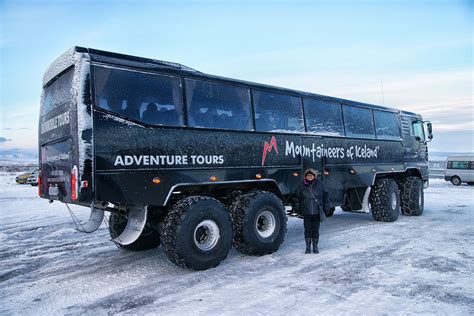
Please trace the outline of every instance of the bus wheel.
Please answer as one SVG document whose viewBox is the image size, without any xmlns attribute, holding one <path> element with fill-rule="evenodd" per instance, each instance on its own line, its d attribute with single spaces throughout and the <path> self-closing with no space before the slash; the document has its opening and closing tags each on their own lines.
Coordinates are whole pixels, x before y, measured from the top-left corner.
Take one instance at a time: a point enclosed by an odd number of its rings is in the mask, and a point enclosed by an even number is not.
<svg viewBox="0 0 474 316">
<path fill-rule="evenodd" d="M 417 177 L 408 177 L 405 182 L 403 182 L 400 194 L 401 206 L 401 210 L 402 214 L 410 216 L 419 216 L 423 213 L 424 207 L 424 197 L 423 184 L 421 179 Z"/>
<path fill-rule="evenodd" d="M 461 185 L 462 181 L 461 180 L 458 176 L 453 176 L 451 179 L 451 183 L 456 186 L 457 186 Z"/>
<path fill-rule="evenodd" d="M 232 237 L 233 235 L 231 219 L 228 211 L 222 203 L 212 198 L 203 196 L 190 196 L 178 201 L 171 209 L 164 221 L 163 242 L 164 254 L 175 264 L 182 267 L 198 270 L 205 270 L 219 265 L 227 256 L 232 246 Z"/>
<path fill-rule="evenodd" d="M 281 200 L 274 193 L 258 191 L 242 195 L 235 199 L 231 206 L 230 210 L 234 229 L 234 245 L 237 250 L 243 253 L 251 255 L 263 255 L 272 253 L 278 250 L 284 239 L 287 228 L 287 219 L 284 207 Z"/>
<path fill-rule="evenodd" d="M 132 243 L 128 245 L 122 245 L 115 243 L 119 248 L 127 250 L 136 251 L 146 250 L 158 247 L 160 244 L 160 236 L 158 231 L 150 221 L 150 219 L 148 219 L 142 232 L 140 236 L 137 240 Z M 120 235 L 124 231 L 127 224 L 128 219 L 126 215 L 115 213 L 111 213 L 109 220 L 109 233 L 112 239 L 113 239 Z"/>
<path fill-rule="evenodd" d="M 400 200 L 398 187 L 396 182 L 392 179 L 382 178 L 377 180 L 372 187 L 369 198 L 372 212 L 372 216 L 374 220 L 379 221 L 388 222 L 392 222 L 397 220 L 400 212 Z"/>
</svg>

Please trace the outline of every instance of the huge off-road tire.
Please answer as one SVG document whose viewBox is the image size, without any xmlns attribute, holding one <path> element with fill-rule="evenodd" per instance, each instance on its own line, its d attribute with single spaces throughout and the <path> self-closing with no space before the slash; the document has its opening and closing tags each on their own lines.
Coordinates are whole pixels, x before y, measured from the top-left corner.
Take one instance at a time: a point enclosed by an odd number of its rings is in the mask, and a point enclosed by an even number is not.
<svg viewBox="0 0 474 316">
<path fill-rule="evenodd" d="M 160 235 L 155 225 L 152 224 L 150 218 L 148 218 L 144 228 L 139 238 L 134 242 L 128 245 L 121 245 L 117 243 L 116 244 L 119 248 L 127 250 L 135 251 L 139 251 L 146 250 L 158 247 L 160 244 Z M 128 219 L 126 215 L 115 213 L 111 213 L 109 220 L 109 233 L 112 239 L 113 239 L 120 235 L 124 230 L 127 224 Z"/>
<path fill-rule="evenodd" d="M 402 184 L 400 194 L 401 206 L 401 210 L 402 214 L 409 216 L 419 216 L 423 213 L 424 207 L 424 198 L 423 183 L 421 179 L 417 177 L 408 177 Z"/>
<path fill-rule="evenodd" d="M 222 203 L 212 198 L 203 196 L 191 196 L 183 199 L 174 204 L 164 221 L 163 240 L 162 240 L 164 252 L 169 259 L 175 264 L 181 267 L 198 270 L 203 270 L 217 266 L 226 258 L 232 246 L 232 239 L 233 235 L 231 218 L 228 211 Z"/>
<path fill-rule="evenodd" d="M 397 220 L 400 213 L 400 203 L 399 190 L 396 182 L 393 179 L 384 178 L 380 179 L 377 179 L 375 183 L 372 187 L 370 194 L 369 199 L 371 206 L 372 215 L 373 219 L 377 221 L 388 222 L 392 222 Z"/>
<path fill-rule="evenodd" d="M 281 200 L 273 193 L 262 191 L 258 191 L 238 196 L 230 207 L 231 216 L 234 229 L 234 245 L 237 250 L 243 253 L 251 255 L 263 255 L 272 253 L 278 250 L 281 244 L 283 243 L 287 228 L 287 218 L 285 210 Z"/>
</svg>

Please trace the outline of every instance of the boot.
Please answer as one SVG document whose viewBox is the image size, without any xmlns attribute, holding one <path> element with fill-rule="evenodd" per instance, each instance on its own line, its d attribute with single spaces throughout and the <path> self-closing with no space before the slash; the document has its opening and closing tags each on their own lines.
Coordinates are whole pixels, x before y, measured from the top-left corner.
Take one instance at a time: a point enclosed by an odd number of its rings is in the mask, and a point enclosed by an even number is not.
<svg viewBox="0 0 474 316">
<path fill-rule="evenodd" d="M 313 253 L 315 254 L 319 253 L 318 246 L 318 240 L 314 239 L 312 239 L 313 247 Z"/>
<path fill-rule="evenodd" d="M 306 249 L 305 254 L 310 254 L 311 252 L 311 238 L 305 238 L 306 244 Z"/>
</svg>

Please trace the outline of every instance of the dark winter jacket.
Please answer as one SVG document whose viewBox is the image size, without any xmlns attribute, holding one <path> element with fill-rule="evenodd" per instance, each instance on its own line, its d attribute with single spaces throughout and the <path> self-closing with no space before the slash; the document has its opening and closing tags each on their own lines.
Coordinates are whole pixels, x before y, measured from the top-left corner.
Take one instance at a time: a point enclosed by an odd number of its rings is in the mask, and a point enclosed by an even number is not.
<svg viewBox="0 0 474 316">
<path fill-rule="evenodd" d="M 327 192 L 324 187 L 322 182 L 318 177 L 310 184 L 305 184 L 304 182 L 300 184 L 297 190 L 297 199 L 295 207 L 300 214 L 304 216 L 313 215 L 319 215 L 321 210 L 326 213 L 329 206 L 328 196 Z"/>
</svg>

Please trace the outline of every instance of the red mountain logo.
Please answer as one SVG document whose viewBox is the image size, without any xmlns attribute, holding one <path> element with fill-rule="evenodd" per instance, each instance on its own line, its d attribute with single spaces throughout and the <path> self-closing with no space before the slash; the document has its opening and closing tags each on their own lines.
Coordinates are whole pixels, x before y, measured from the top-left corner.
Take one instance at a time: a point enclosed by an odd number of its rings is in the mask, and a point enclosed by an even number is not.
<svg viewBox="0 0 474 316">
<path fill-rule="evenodd" d="M 267 153 L 270 153 L 274 149 L 277 154 L 278 154 L 277 143 L 276 145 L 276 140 L 275 136 L 272 136 L 270 143 L 269 143 L 265 141 L 264 143 L 264 147 L 262 157 L 262 166 L 264 166 Z"/>
</svg>

